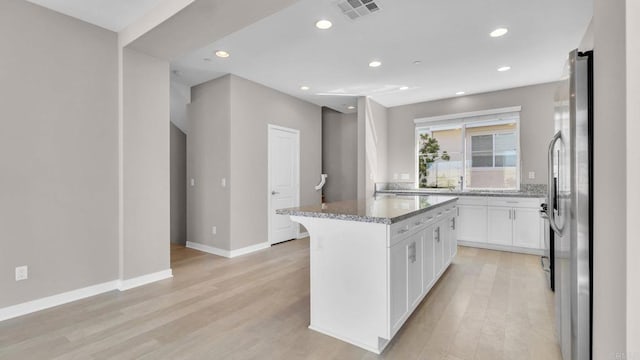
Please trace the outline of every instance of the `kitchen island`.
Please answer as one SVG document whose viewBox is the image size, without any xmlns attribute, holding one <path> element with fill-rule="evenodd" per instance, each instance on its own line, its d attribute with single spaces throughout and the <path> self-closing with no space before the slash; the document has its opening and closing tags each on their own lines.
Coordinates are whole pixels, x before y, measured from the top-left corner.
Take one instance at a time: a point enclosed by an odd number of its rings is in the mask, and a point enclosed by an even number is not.
<svg viewBox="0 0 640 360">
<path fill-rule="evenodd" d="M 378 354 L 382 351 L 448 267 L 457 252 L 456 236 L 457 198 L 448 196 L 407 196 L 379 195 L 365 201 L 347 201 L 324 204 L 317 206 L 277 210 L 278 214 L 291 216 L 292 220 L 304 225 L 310 235 L 310 329 L 326 334 Z"/>
</svg>

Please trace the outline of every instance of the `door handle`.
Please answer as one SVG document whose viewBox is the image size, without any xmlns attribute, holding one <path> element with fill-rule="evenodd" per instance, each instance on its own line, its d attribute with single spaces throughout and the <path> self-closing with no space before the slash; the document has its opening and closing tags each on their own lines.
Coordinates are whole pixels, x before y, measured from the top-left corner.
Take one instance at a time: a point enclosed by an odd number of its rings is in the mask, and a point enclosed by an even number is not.
<svg viewBox="0 0 640 360">
<path fill-rule="evenodd" d="M 271 195 L 275 195 L 280 194 L 280 193 L 276 191 L 272 191 L 271 194 Z"/>
<path fill-rule="evenodd" d="M 553 188 L 552 184 L 554 184 L 553 168 L 554 158 L 554 148 L 556 143 L 561 139 L 561 134 L 559 130 L 554 136 L 551 141 L 549 145 L 548 152 L 548 188 L 547 201 L 548 207 L 547 212 L 550 225 L 554 232 L 561 233 L 562 229 L 560 229 L 555 220 L 553 194 Z"/>
</svg>

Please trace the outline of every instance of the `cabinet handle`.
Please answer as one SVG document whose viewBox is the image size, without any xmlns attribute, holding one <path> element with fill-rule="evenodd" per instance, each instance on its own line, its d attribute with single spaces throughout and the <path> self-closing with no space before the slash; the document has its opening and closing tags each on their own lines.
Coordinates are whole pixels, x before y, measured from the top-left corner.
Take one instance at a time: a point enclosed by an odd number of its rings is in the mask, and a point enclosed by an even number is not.
<svg viewBox="0 0 640 360">
<path fill-rule="evenodd" d="M 516 220 L 516 209 L 513 209 L 513 220 Z"/>
<path fill-rule="evenodd" d="M 410 230 L 406 229 L 402 229 L 398 231 L 398 234 L 402 234 L 407 232 Z"/>
<path fill-rule="evenodd" d="M 414 263 L 416 260 L 416 244 L 414 241 L 409 247 L 409 249 L 408 260 L 412 263 Z"/>
<path fill-rule="evenodd" d="M 511 209 L 509 209 L 509 213 L 508 217 L 509 215 L 509 220 L 511 220 L 512 219 L 511 214 Z"/>
<path fill-rule="evenodd" d="M 460 208 L 459 207 L 455 208 L 457 209 L 457 216 L 460 216 Z"/>
</svg>

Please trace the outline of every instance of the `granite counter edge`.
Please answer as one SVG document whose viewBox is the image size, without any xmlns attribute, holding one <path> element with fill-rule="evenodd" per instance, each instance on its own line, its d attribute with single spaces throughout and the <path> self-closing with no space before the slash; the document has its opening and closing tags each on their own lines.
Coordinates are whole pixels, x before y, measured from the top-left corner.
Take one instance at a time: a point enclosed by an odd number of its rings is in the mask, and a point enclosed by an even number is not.
<svg viewBox="0 0 640 360">
<path fill-rule="evenodd" d="M 459 199 L 455 196 L 451 196 L 452 198 L 422 209 L 415 210 L 392 218 L 384 217 L 377 217 L 347 214 L 340 214 L 323 212 L 307 211 L 292 209 L 280 209 L 276 210 L 276 214 L 283 215 L 329 219 L 360 222 L 375 223 L 390 225 L 412 217 L 438 208 L 456 201 Z"/>
</svg>

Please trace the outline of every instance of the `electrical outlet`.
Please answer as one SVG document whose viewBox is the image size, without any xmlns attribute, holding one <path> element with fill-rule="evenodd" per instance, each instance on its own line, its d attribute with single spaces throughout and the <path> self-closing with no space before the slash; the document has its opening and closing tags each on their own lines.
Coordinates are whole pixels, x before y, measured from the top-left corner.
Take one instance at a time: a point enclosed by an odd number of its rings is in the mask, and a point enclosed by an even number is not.
<svg viewBox="0 0 640 360">
<path fill-rule="evenodd" d="M 27 280 L 28 278 L 28 266 L 21 266 L 15 268 L 15 279 L 16 281 Z"/>
<path fill-rule="evenodd" d="M 410 175 L 407 173 L 402 173 L 401 176 L 401 180 L 408 180 L 410 179 Z"/>
<path fill-rule="evenodd" d="M 226 178 L 222 178 L 221 181 L 221 185 L 222 187 L 226 187 L 227 183 Z"/>
<path fill-rule="evenodd" d="M 535 179 L 535 173 L 534 171 L 530 171 L 528 174 L 528 178 L 531 179 Z"/>
<path fill-rule="evenodd" d="M 212 229 L 212 235 L 216 235 L 217 231 L 217 227 L 215 226 L 213 226 Z"/>
</svg>

